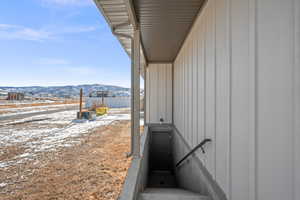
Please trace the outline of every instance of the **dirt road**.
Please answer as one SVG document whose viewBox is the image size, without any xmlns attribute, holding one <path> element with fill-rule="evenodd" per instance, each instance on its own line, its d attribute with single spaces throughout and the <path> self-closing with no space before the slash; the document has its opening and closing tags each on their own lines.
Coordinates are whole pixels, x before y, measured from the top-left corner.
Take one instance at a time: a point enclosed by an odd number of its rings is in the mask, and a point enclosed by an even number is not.
<svg viewBox="0 0 300 200">
<path fill-rule="evenodd" d="M 76 110 L 78 106 L 65 106 L 68 108 L 63 108 L 51 110 L 46 110 L 33 112 L 25 113 L 16 114 L 0 116 L 0 121 L 13 120 L 15 120 L 22 119 L 39 115 L 43 115 L 50 114 L 58 112 L 66 111 L 71 110 Z"/>
<path fill-rule="evenodd" d="M 17 166 L 13 166 L 4 170 L 0 171 L 0 181 L 8 183 L 0 185 L 0 199 L 11 200 L 72 200 L 113 200 L 117 198 L 120 191 L 130 163 L 130 159 L 126 158 L 125 153 L 129 151 L 130 141 L 130 121 L 116 121 L 109 125 L 102 126 L 88 134 L 84 134 L 80 144 L 70 147 L 61 149 L 57 151 L 46 152 L 38 156 L 34 161 L 30 161 Z M 7 151 L 23 151 L 17 148 L 13 148 Z"/>
</svg>

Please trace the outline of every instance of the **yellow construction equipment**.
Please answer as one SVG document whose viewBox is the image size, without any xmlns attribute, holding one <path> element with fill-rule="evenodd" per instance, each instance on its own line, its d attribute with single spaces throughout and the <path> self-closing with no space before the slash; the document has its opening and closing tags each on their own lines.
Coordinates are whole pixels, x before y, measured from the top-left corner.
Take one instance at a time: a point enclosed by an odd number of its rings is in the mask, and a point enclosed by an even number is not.
<svg viewBox="0 0 300 200">
<path fill-rule="evenodd" d="M 103 91 L 101 91 L 102 102 L 100 106 L 96 106 L 95 111 L 96 111 L 96 115 L 100 116 L 103 115 L 107 114 L 108 110 L 108 108 L 106 104 L 105 105 L 104 100 L 105 92 Z"/>
<path fill-rule="evenodd" d="M 107 114 L 108 110 L 108 107 L 104 105 L 100 105 L 102 106 L 96 108 L 96 115 L 99 115 L 97 116 L 101 115 L 100 116 L 106 114 Z"/>
</svg>

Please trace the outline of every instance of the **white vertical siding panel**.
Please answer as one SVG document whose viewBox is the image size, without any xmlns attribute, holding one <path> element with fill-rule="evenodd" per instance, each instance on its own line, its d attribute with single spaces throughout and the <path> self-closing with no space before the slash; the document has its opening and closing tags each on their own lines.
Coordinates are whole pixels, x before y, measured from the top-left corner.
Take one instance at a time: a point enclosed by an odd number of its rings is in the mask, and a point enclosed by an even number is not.
<svg viewBox="0 0 300 200">
<path fill-rule="evenodd" d="M 158 103 L 157 101 L 157 109 L 158 107 L 157 112 L 157 122 L 159 122 L 159 119 L 165 117 L 161 115 L 165 112 L 162 111 L 163 107 L 162 100 L 163 102 L 163 95 L 162 97 L 164 84 L 163 78 L 165 77 L 163 77 L 164 71 L 164 66 L 159 66 L 161 65 L 156 64 L 156 71 L 158 78 L 157 88 L 158 92 L 157 99 Z M 158 69 L 161 67 L 161 70 Z"/>
<path fill-rule="evenodd" d="M 229 102 L 228 109 L 228 126 L 227 153 L 227 192 L 228 190 L 227 197 L 232 200 L 232 150 L 232 120 L 232 70 L 232 21 L 231 17 L 232 11 L 232 0 L 228 0 L 227 3 L 227 43 L 228 67 L 227 71 L 228 87 L 228 104 Z"/>
<path fill-rule="evenodd" d="M 181 97 L 180 95 L 181 101 L 181 128 L 183 136 L 185 135 L 185 109 L 184 104 L 185 106 L 185 100 L 184 102 L 185 98 L 184 96 L 185 94 L 185 86 L 184 82 L 185 78 L 184 79 L 185 72 L 184 74 L 185 66 L 184 68 L 185 64 L 184 53 L 182 53 L 181 58 L 181 66 L 183 66 L 179 69 L 181 69 L 181 75 L 180 73 L 181 81 Z"/>
<path fill-rule="evenodd" d="M 183 69 L 182 64 L 182 59 L 181 59 L 176 62 L 177 64 L 176 70 L 178 71 L 178 81 L 175 79 L 174 78 L 174 82 L 178 82 L 178 95 L 176 96 L 174 100 L 177 101 L 178 101 L 178 107 L 173 108 L 176 110 L 178 110 L 178 114 L 177 118 L 178 122 L 178 129 L 182 134 L 183 129 L 182 128 L 182 111 L 183 113 L 182 105 L 183 101 L 182 98 L 183 94 L 182 87 L 182 69 Z"/>
<path fill-rule="evenodd" d="M 257 155 L 256 157 L 257 149 L 256 147 L 257 143 L 257 96 L 257 45 L 257 22 L 257 3 L 256 5 L 257 0 L 249 0 L 249 59 L 249 127 L 249 133 L 248 140 L 249 144 L 248 148 L 249 154 L 249 181 L 248 179 L 249 185 L 249 200 L 257 200 L 257 167 L 256 169 L 257 161 Z M 235 193 L 233 190 L 233 195 Z"/>
<path fill-rule="evenodd" d="M 296 200 L 300 199 L 300 189 L 299 191 L 300 185 L 300 158 L 299 154 L 300 150 L 300 116 L 300 65 L 300 1 L 298 0 L 294 0 L 294 27 L 295 25 L 294 34 L 294 48 L 295 52 L 294 65 L 294 104 L 295 108 L 294 119 L 294 200 Z"/>
<path fill-rule="evenodd" d="M 175 110 L 178 109 L 178 122 L 177 127 L 179 131 L 183 134 L 183 118 L 182 120 L 183 109 L 182 104 L 183 106 L 183 98 L 182 100 L 183 94 L 183 84 L 182 80 L 183 74 L 183 62 L 181 54 L 180 56 L 179 54 L 180 58 L 174 63 L 177 63 L 178 77 L 178 84 L 179 89 L 178 96 L 175 97 L 175 101 L 178 101 L 178 106 L 180 107 L 176 107 L 174 108 Z M 174 82 L 177 82 L 176 78 L 175 80 L 174 78 Z"/>
<path fill-rule="evenodd" d="M 160 117 L 164 118 L 164 123 L 172 123 L 172 71 L 171 64 L 163 64 L 165 63 L 160 64 L 154 63 L 156 64 L 149 64 L 147 70 L 147 89 L 149 97 L 147 99 L 148 110 L 147 116 L 148 114 L 148 123 L 159 123 Z"/>
<path fill-rule="evenodd" d="M 174 61 L 174 73 L 177 75 L 174 78 L 173 82 L 174 86 L 174 89 L 176 92 L 173 97 L 174 99 L 174 103 L 175 103 L 174 107 L 174 111 L 173 112 L 177 114 L 174 114 L 174 118 L 176 119 L 176 123 L 175 121 L 174 124 L 177 124 L 179 129 L 180 129 L 180 120 L 179 122 L 180 116 L 179 117 L 180 109 L 180 98 L 179 100 L 180 92 L 180 66 L 177 61 L 176 64 Z"/>
<path fill-rule="evenodd" d="M 162 120 L 166 120 L 166 114 L 165 116 L 166 108 L 166 102 L 165 104 L 166 98 L 166 66 L 164 63 L 161 67 L 161 70 L 159 71 L 160 77 L 160 92 L 161 90 L 160 97 L 160 105 L 161 103 L 160 110 L 160 117 L 164 119 Z"/>
<path fill-rule="evenodd" d="M 166 74 L 167 76 L 166 80 L 167 88 L 166 86 L 167 90 L 166 107 L 166 115 L 167 121 L 172 122 L 173 102 L 172 97 L 173 99 L 173 88 L 172 84 L 173 74 L 173 65 L 171 64 L 167 64 L 167 70 Z"/>
<path fill-rule="evenodd" d="M 196 128 L 197 133 L 196 140 L 197 142 L 201 139 L 200 132 L 201 125 L 199 124 L 201 115 L 201 113 L 199 113 L 200 106 L 201 106 L 199 94 L 199 85 L 200 81 L 201 81 L 199 77 L 200 65 L 200 61 L 201 57 L 199 56 L 200 54 L 200 45 L 199 43 L 201 31 L 200 30 L 200 22 L 199 19 L 196 23 L 195 28 L 196 26 L 198 31 L 196 32 L 195 43 L 196 49 L 195 56 L 197 57 L 196 62 L 196 66 L 197 68 L 195 72 L 196 77 L 195 86 L 196 84 L 195 90 L 196 88 L 196 92 L 195 94 L 197 103 L 195 108 L 194 108 L 196 112 L 196 116 L 197 130 Z"/>
<path fill-rule="evenodd" d="M 184 79 L 183 77 L 184 85 L 184 130 L 185 138 L 186 138 L 188 143 L 190 144 L 188 133 L 187 125 L 188 121 L 187 116 L 188 118 L 188 93 L 187 89 L 188 89 L 187 85 L 188 81 L 188 76 L 187 69 L 188 65 L 187 52 L 187 48 L 185 48 L 184 53 Z"/>
<path fill-rule="evenodd" d="M 156 115 L 155 119 L 157 124 L 159 121 L 159 119 L 161 115 L 161 106 L 162 108 L 161 102 L 162 96 L 161 98 L 162 91 L 162 87 L 164 87 L 162 84 L 161 86 L 162 82 L 162 78 L 163 78 L 162 76 L 163 70 L 159 70 L 162 66 L 158 64 L 155 64 L 155 72 L 157 76 L 157 80 L 156 87 L 157 92 L 156 97 L 157 101 L 156 106 Z"/>
<path fill-rule="evenodd" d="M 159 96 L 159 102 L 158 106 L 159 110 L 159 114 L 158 119 L 163 118 L 161 119 L 166 120 L 165 112 L 166 112 L 166 78 L 166 66 L 165 64 L 161 64 L 158 69 L 159 79 L 159 86 L 158 90 L 160 91 Z"/>
<path fill-rule="evenodd" d="M 183 87 L 183 60 L 182 58 L 178 61 L 179 77 L 180 91 L 178 99 L 180 101 L 179 106 L 180 106 L 179 109 L 179 114 L 178 112 L 179 116 L 178 116 L 179 118 L 179 129 L 183 135 L 183 110 L 184 112 L 183 105 L 183 94 L 184 96 Z"/>
<path fill-rule="evenodd" d="M 202 63 L 201 65 L 202 59 L 202 50 L 203 52 L 202 45 L 202 41 L 201 37 L 202 31 L 199 31 L 197 39 L 195 41 L 197 44 L 197 58 L 198 56 L 197 63 L 197 94 L 196 92 L 197 98 L 197 125 L 198 123 L 197 132 L 197 142 L 201 140 L 202 136 L 201 129 L 203 127 L 201 123 L 202 117 L 202 112 L 201 107 L 202 109 L 201 92 L 201 83 L 202 79 L 201 77 Z M 201 22 L 199 19 L 197 22 L 197 26 L 199 30 L 203 30 L 201 28 Z"/>
<path fill-rule="evenodd" d="M 150 78 L 149 68 L 147 66 L 146 71 L 146 97 L 145 95 L 146 101 L 146 123 L 149 123 L 150 115 L 150 99 L 151 95 L 150 86 L 149 82 Z"/>
<path fill-rule="evenodd" d="M 192 61 L 191 57 L 192 49 L 191 50 L 192 44 L 190 40 L 187 47 L 187 61 L 188 59 L 187 66 L 187 127 L 188 139 L 191 146 L 193 146 L 192 136 L 191 127 L 192 129 L 191 122 L 191 98 L 192 100 L 191 91 L 191 77 Z"/>
<path fill-rule="evenodd" d="M 176 93 L 174 95 L 174 104 L 175 102 L 174 111 L 174 117 L 176 120 L 177 121 L 173 123 L 178 125 L 177 126 L 177 127 L 179 131 L 181 130 L 180 113 L 181 111 L 180 106 L 181 100 L 180 102 L 181 88 L 181 83 L 180 72 L 181 66 L 178 62 L 174 62 L 174 73 L 177 75 L 174 78 L 173 82 L 174 86 L 174 90 L 176 90 Z"/>
<path fill-rule="evenodd" d="M 201 115 L 203 119 L 202 122 L 202 136 L 198 142 L 199 143 L 204 139 L 206 138 L 206 78 L 207 80 L 206 71 L 206 59 L 207 61 L 206 54 L 206 44 L 207 30 L 207 26 L 206 28 L 209 12 L 208 8 L 207 10 L 206 8 L 202 13 L 202 20 L 201 24 L 202 30 L 201 32 L 202 48 L 203 49 L 202 54 L 203 57 L 202 64 L 203 65 L 201 71 L 202 76 L 201 79 L 202 88 L 201 89 L 202 97 L 201 101 L 202 101 L 201 105 L 202 107 L 202 111 Z M 207 168 L 207 164 L 206 155 L 201 153 L 202 154 L 198 154 L 202 157 L 202 161 L 205 167 L 206 166 Z"/>
<path fill-rule="evenodd" d="M 174 88 L 177 92 L 177 94 L 178 95 L 174 96 L 174 102 L 177 102 L 177 104 L 174 108 L 174 112 L 177 114 L 174 114 L 174 118 L 175 117 L 177 121 L 176 123 L 178 126 L 178 130 L 180 131 L 182 130 L 181 127 L 182 126 L 181 121 L 181 101 L 180 97 L 182 96 L 181 85 L 181 71 L 182 67 L 181 67 L 180 63 L 176 62 L 176 65 L 174 62 L 175 67 L 174 69 L 175 71 L 173 72 L 177 73 L 176 79 L 175 77 L 173 81 L 173 82 L 177 84 L 177 87 L 174 86 Z"/>
<path fill-rule="evenodd" d="M 209 172 L 214 176 L 215 172 L 215 133 L 215 11 L 214 13 L 215 7 L 215 0 L 208 2 L 207 7 L 208 17 L 207 15 L 206 34 L 205 40 L 206 46 L 206 54 L 205 52 L 206 60 L 206 64 L 205 62 L 206 68 L 206 95 L 205 93 L 206 103 L 205 107 L 206 113 L 206 119 L 205 132 L 207 138 L 211 138 L 213 142 L 207 146 L 206 154 L 205 155 L 207 162 L 206 166 Z"/>
<path fill-rule="evenodd" d="M 157 110 L 156 117 L 155 119 L 158 124 L 160 118 L 163 117 L 162 114 L 162 98 L 163 100 L 162 94 L 164 85 L 161 85 L 164 83 L 162 79 L 163 79 L 163 66 L 161 66 L 157 64 L 155 64 L 155 69 L 157 76 L 157 82 L 156 86 L 157 94 L 157 102 L 156 106 Z M 161 67 L 161 70 L 158 69 Z"/>
<path fill-rule="evenodd" d="M 186 137 L 185 138 L 186 134 L 185 125 L 186 118 L 185 111 L 186 113 L 185 102 L 186 104 L 185 98 L 186 94 L 185 85 L 186 78 L 185 77 L 185 48 L 183 45 L 182 54 L 182 66 L 181 68 L 182 72 L 181 76 L 182 86 L 182 97 L 181 95 L 182 101 L 182 106 L 181 104 L 182 110 L 181 115 L 182 115 L 181 117 L 182 121 L 182 134 L 185 139 Z"/>
<path fill-rule="evenodd" d="M 230 199 L 261 200 L 291 199 L 296 200 L 300 199 L 300 169 L 300 130 L 299 126 L 300 82 L 299 40 L 300 32 L 299 0 L 289 0 L 285 1 L 277 0 L 209 0 L 200 15 L 174 63 L 175 75 L 175 92 L 174 101 L 175 125 L 192 147 L 206 136 L 213 139 L 212 143 L 206 147 L 206 155 L 198 154 L 199 158 L 203 160 L 208 170 L 217 181 Z"/>
<path fill-rule="evenodd" d="M 173 107 L 177 107 L 178 100 L 177 102 L 176 98 L 178 95 L 178 91 L 177 93 L 178 87 L 178 82 L 173 82 Z M 178 80 L 177 73 L 178 73 L 177 66 L 174 62 L 173 64 L 173 74 L 174 80 Z M 174 124 L 178 124 L 177 117 L 178 117 L 177 114 L 178 110 L 176 109 L 174 109 L 173 112 L 173 122 Z"/>
<path fill-rule="evenodd" d="M 198 105 L 197 86 L 198 79 L 197 74 L 197 42 L 196 38 L 198 37 L 198 33 L 197 31 L 193 37 L 193 67 L 192 78 L 193 88 L 192 86 L 193 93 L 192 91 L 193 97 L 193 102 L 192 107 L 193 115 L 192 119 L 193 123 L 193 136 L 194 144 L 192 145 L 196 146 L 197 145 L 198 137 L 198 132 L 197 113 Z"/>
<path fill-rule="evenodd" d="M 179 97 L 181 101 L 181 103 L 180 108 L 181 106 L 180 117 L 181 131 L 183 132 L 181 132 L 184 136 L 184 120 L 185 122 L 184 117 L 185 117 L 184 114 L 184 94 L 185 96 L 184 89 L 184 60 L 182 55 L 181 62 L 180 72 L 181 86 L 181 96 Z"/>
<path fill-rule="evenodd" d="M 186 127 L 187 137 L 190 145 L 192 146 L 191 132 L 190 121 L 190 103 L 191 99 L 190 86 L 190 77 L 191 61 L 190 57 L 191 49 L 191 43 L 190 40 L 187 44 L 186 53 L 186 88 L 186 117 L 187 115 L 186 122 Z"/>
<path fill-rule="evenodd" d="M 167 86 L 168 87 L 167 81 L 168 77 L 167 73 L 168 71 L 168 66 L 166 63 L 164 66 L 163 73 L 164 71 L 162 79 L 164 83 L 163 94 L 164 99 L 162 100 L 162 104 L 165 106 L 162 108 L 164 119 L 164 120 L 168 121 L 167 112 L 168 105 L 167 104 L 168 93 L 167 88 L 168 90 Z"/>
<path fill-rule="evenodd" d="M 208 32 L 208 28 L 207 26 L 209 19 L 210 12 L 208 6 L 204 13 L 202 14 L 204 14 L 203 19 L 204 19 L 203 24 L 203 34 L 202 32 L 203 42 L 203 93 L 203 116 L 203 139 L 207 138 L 207 97 L 207 73 L 207 48 Z M 204 164 L 207 168 L 207 158 L 205 154 L 203 155 L 202 155 L 204 162 Z"/>
<path fill-rule="evenodd" d="M 179 113 L 180 113 L 179 109 L 179 105 L 180 101 L 179 100 L 180 90 L 180 86 L 179 69 L 179 65 L 176 63 L 174 63 L 174 80 L 178 80 L 173 82 L 174 86 L 174 112 L 174 124 L 177 124 L 179 129 L 180 124 L 179 120 L 180 118 Z"/>
<path fill-rule="evenodd" d="M 275 200 L 284 199 L 292 199 L 293 190 L 292 175 L 292 146 L 293 108 L 292 104 L 293 92 L 292 88 L 293 72 L 293 43 L 293 18 L 292 14 L 293 6 L 292 0 L 286 0 L 283 4 L 281 0 L 275 0 L 271 1 L 258 1 L 258 90 L 258 154 L 258 200 L 271 199 Z M 274 181 L 276 179 L 281 181 Z"/>
<path fill-rule="evenodd" d="M 172 88 L 171 83 L 172 85 L 172 80 L 171 75 L 172 77 L 172 71 L 170 70 L 170 66 L 173 66 L 169 64 L 166 64 L 166 81 L 165 79 L 166 87 L 166 93 L 165 106 L 166 104 L 165 110 L 165 114 L 166 120 L 172 122 L 172 116 L 171 118 L 172 110 Z M 171 110 L 170 108 L 171 105 Z"/>
<path fill-rule="evenodd" d="M 204 127 L 204 106 L 203 95 L 204 89 L 203 91 L 204 81 L 204 58 L 203 31 L 200 32 L 202 33 L 199 33 L 199 38 L 197 42 L 198 44 L 198 68 L 197 72 L 198 78 L 198 83 L 197 81 L 198 87 L 197 93 L 198 99 L 198 134 L 197 143 L 199 143 L 203 139 L 204 131 L 203 133 Z M 199 24 L 198 25 L 200 30 L 204 30 L 203 29 L 203 20 L 199 20 Z M 202 158 L 204 157 L 200 156 L 201 159 L 204 159 Z M 199 151 L 199 155 L 201 155 Z"/>
<path fill-rule="evenodd" d="M 228 175 L 228 157 L 229 123 L 229 79 L 228 72 L 229 74 L 228 51 L 228 33 L 227 8 L 228 0 L 217 0 L 216 5 L 216 40 L 217 44 L 216 49 L 216 56 L 217 60 L 216 67 L 216 74 L 217 78 L 216 93 L 216 110 L 217 114 L 216 119 L 216 163 L 216 179 L 227 195 L 229 194 Z"/>
<path fill-rule="evenodd" d="M 179 75 L 180 91 L 180 96 L 178 98 L 179 102 L 180 100 L 179 107 L 180 105 L 179 112 L 179 129 L 183 135 L 184 128 L 183 130 L 183 127 L 184 126 L 183 115 L 184 110 L 183 105 L 184 101 L 183 100 L 184 93 L 183 88 L 183 60 L 181 55 L 181 59 L 178 62 Z"/>
<path fill-rule="evenodd" d="M 185 79 L 184 77 L 185 85 L 185 129 L 187 142 L 191 145 L 190 135 L 188 126 L 189 124 L 189 118 L 188 120 L 189 114 L 189 98 L 188 94 L 189 94 L 188 88 L 189 80 L 189 75 L 188 71 L 189 65 L 189 57 L 188 59 L 189 51 L 189 44 L 188 42 L 185 51 L 184 60 L 185 58 Z"/>
<path fill-rule="evenodd" d="M 174 118 L 175 119 L 174 124 L 175 124 L 179 125 L 177 126 L 178 130 L 181 130 L 180 126 L 180 114 L 179 116 L 180 110 L 180 102 L 181 102 L 179 98 L 181 93 L 180 88 L 181 84 L 180 83 L 180 64 L 177 62 L 175 62 L 173 63 L 174 67 L 174 74 L 175 74 L 173 82 L 174 86 L 174 91 L 177 91 L 175 92 L 173 97 L 174 99 Z"/>
<path fill-rule="evenodd" d="M 192 41 L 191 39 L 190 54 L 191 63 L 190 66 L 190 100 L 190 119 L 190 126 L 191 138 L 192 146 L 194 147 L 196 142 L 195 141 L 194 123 L 194 118 L 193 120 L 194 114 L 193 116 L 194 110 L 193 112 L 194 99 L 193 82 L 194 61 L 193 57 L 194 53 L 194 42 L 193 44 L 194 38 Z M 194 37 L 194 32 L 192 35 L 193 39 Z"/>
<path fill-rule="evenodd" d="M 161 84 L 165 84 L 164 83 L 162 79 L 163 79 L 162 73 L 163 75 L 163 66 L 159 64 L 155 64 L 155 70 L 157 75 L 157 79 L 156 90 L 158 91 L 157 94 L 157 107 L 156 105 L 157 110 L 156 115 L 156 123 L 159 123 L 159 120 L 162 114 L 161 110 L 163 106 L 162 103 L 162 92 L 164 85 Z"/>
<path fill-rule="evenodd" d="M 178 129 L 181 130 L 181 117 L 180 112 L 181 114 L 181 100 L 180 98 L 182 94 L 181 87 L 181 71 L 182 67 L 181 67 L 180 63 L 177 62 L 176 65 L 174 62 L 175 67 L 174 72 L 177 73 L 176 79 L 175 77 L 173 81 L 173 82 L 177 84 L 176 88 L 174 85 L 175 90 L 177 91 L 177 95 L 175 96 L 174 97 L 174 101 L 177 102 L 176 106 L 174 108 L 174 112 L 176 112 L 176 114 L 174 114 L 174 118 L 175 117 L 177 121 L 176 124 L 178 125 Z"/>
<path fill-rule="evenodd" d="M 189 96 L 188 94 L 189 100 L 189 111 L 188 109 L 189 115 L 189 119 L 188 117 L 189 123 L 188 125 L 190 136 L 191 145 L 194 146 L 195 142 L 194 141 L 193 122 L 193 86 L 193 50 L 193 41 L 190 42 L 188 57 L 189 55 L 189 67 L 188 65 L 189 73 L 189 82 L 188 86 Z"/>
<path fill-rule="evenodd" d="M 232 138 L 231 144 L 232 156 L 231 164 L 232 178 L 232 191 L 237 191 L 232 193 L 232 200 L 237 200 L 242 199 L 247 200 L 249 196 L 249 173 L 249 152 L 248 154 L 249 146 L 249 107 L 250 109 L 249 100 L 249 87 L 250 89 L 249 80 L 249 28 L 248 24 L 249 18 L 249 11 L 248 0 L 232 0 L 231 18 L 232 56 L 232 125 L 232 130 L 231 134 Z"/>
<path fill-rule="evenodd" d="M 157 110 L 158 110 L 156 106 L 157 106 L 158 102 L 157 101 L 157 78 L 156 65 L 150 65 L 148 66 L 149 72 L 149 82 L 150 90 L 149 88 L 150 94 L 150 99 L 149 103 L 150 107 L 149 112 L 149 121 L 150 123 L 154 123 L 154 119 L 155 121 L 157 118 Z"/>
<path fill-rule="evenodd" d="M 177 75 L 174 78 L 173 82 L 174 86 L 174 89 L 176 92 L 173 97 L 174 99 L 174 104 L 175 102 L 174 109 L 174 117 L 176 121 L 177 122 L 173 121 L 175 122 L 173 123 L 178 125 L 177 127 L 179 131 L 181 130 L 180 113 L 180 106 L 181 100 L 180 102 L 181 88 L 180 90 L 181 86 L 180 81 L 181 81 L 180 77 L 180 73 L 181 65 L 177 62 L 175 62 L 173 63 L 174 67 L 174 73 Z"/>
<path fill-rule="evenodd" d="M 188 140 L 190 145 L 193 146 L 192 142 L 191 121 L 191 98 L 192 100 L 191 91 L 191 64 L 192 66 L 191 57 L 192 57 L 191 54 L 192 53 L 191 46 L 191 41 L 189 41 L 188 44 L 186 53 L 187 63 L 186 71 L 187 75 L 187 83 L 186 87 L 187 91 L 187 125 L 186 130 L 188 135 L 187 136 Z"/>
<path fill-rule="evenodd" d="M 163 95 L 164 99 L 162 100 L 162 104 L 165 106 L 162 108 L 164 119 L 164 120 L 168 120 L 167 117 L 167 99 L 168 93 L 167 88 L 168 86 L 167 81 L 168 75 L 167 77 L 168 65 L 166 64 L 164 64 L 163 74 L 163 78 L 162 79 L 164 83 L 163 86 L 164 84 Z"/>
</svg>

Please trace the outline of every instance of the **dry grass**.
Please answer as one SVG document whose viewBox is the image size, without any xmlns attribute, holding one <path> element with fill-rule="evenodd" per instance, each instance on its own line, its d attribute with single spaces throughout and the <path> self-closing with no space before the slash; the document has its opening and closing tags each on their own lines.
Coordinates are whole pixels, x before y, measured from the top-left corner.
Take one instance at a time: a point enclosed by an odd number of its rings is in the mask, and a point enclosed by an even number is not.
<svg viewBox="0 0 300 200">
<path fill-rule="evenodd" d="M 73 104 L 78 103 L 79 105 L 79 101 L 77 100 L 63 100 L 65 101 L 60 101 L 48 103 L 39 103 L 23 104 L 8 104 L 0 105 L 0 109 L 11 108 L 19 108 L 30 107 L 39 106 L 56 105 L 69 104 Z"/>
<path fill-rule="evenodd" d="M 5 181 L 11 183 L 0 192 L 0 199 L 15 200 L 69 200 L 73 199 L 84 200 L 113 200 L 117 199 L 122 187 L 131 160 L 124 155 L 129 151 L 130 145 L 130 122 L 126 121 L 122 121 L 106 126 L 101 127 L 88 135 L 84 136 L 82 144 L 73 147 L 60 150 L 55 153 L 46 153 L 39 158 L 34 162 L 27 163 L 22 166 L 10 168 L 6 171 L 0 171 L 0 182 Z M 6 177 L 3 181 L 2 177 Z"/>
<path fill-rule="evenodd" d="M 8 160 L 16 156 L 17 155 L 19 155 L 25 152 L 26 149 L 22 146 L 14 145 L 13 146 L 9 146 L 5 148 L 0 148 L 1 152 L 0 150 L 0 159 L 1 161 Z"/>
</svg>

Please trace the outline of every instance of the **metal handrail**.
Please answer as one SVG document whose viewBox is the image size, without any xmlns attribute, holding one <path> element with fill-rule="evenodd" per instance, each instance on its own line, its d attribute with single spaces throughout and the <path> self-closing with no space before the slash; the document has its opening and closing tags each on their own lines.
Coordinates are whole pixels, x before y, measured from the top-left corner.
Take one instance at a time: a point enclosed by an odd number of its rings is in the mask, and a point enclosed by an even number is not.
<svg viewBox="0 0 300 200">
<path fill-rule="evenodd" d="M 211 142 L 213 140 L 209 139 L 204 139 L 202 142 L 195 147 L 188 153 L 178 162 L 177 163 L 175 166 L 177 167 L 184 161 L 192 154 L 198 149 L 201 148 L 202 152 L 205 153 L 204 149 L 203 148 L 203 144 L 204 146 L 207 142 Z"/>
</svg>

